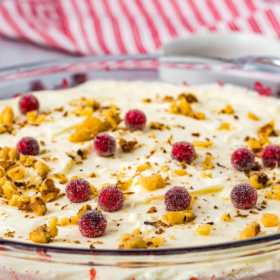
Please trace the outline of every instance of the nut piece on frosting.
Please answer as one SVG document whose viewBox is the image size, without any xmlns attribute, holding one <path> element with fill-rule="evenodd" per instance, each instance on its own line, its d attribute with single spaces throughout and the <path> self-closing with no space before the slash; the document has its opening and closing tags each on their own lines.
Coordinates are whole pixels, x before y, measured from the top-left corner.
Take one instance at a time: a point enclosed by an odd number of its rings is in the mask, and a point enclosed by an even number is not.
<svg viewBox="0 0 280 280">
<path fill-rule="evenodd" d="M 196 216 L 192 210 L 187 210 L 183 211 L 169 212 L 163 215 L 161 221 L 166 224 L 170 226 L 176 225 L 179 224 L 184 224 L 188 222 L 190 222 L 194 220 Z"/>
<path fill-rule="evenodd" d="M 259 224 L 259 223 L 254 222 L 250 222 L 245 229 L 243 229 L 240 233 L 240 239 L 242 240 L 252 238 L 256 236 L 261 230 L 261 228 Z"/>
<path fill-rule="evenodd" d="M 263 215 L 261 219 L 261 223 L 265 226 L 263 227 L 274 227 L 278 225 L 279 223 L 279 217 L 277 215 L 268 213 L 267 213 L 263 214 Z"/>
<path fill-rule="evenodd" d="M 16 189 L 14 185 L 10 181 L 6 181 L 4 185 L 3 186 L 3 192 L 6 198 L 9 200 L 11 199 L 13 195 L 17 195 L 19 196 L 21 195 Z"/>
<path fill-rule="evenodd" d="M 35 164 L 35 170 L 37 171 L 38 175 L 42 177 L 43 178 L 45 178 L 48 174 L 50 170 L 50 168 L 45 163 L 41 161 L 37 161 Z"/>
<path fill-rule="evenodd" d="M 231 217 L 229 213 L 225 213 L 221 216 L 221 220 L 225 221 L 226 222 L 231 222 L 232 221 Z"/>
<path fill-rule="evenodd" d="M 0 116 L 0 122 L 5 125 L 12 125 L 13 123 L 14 117 L 14 113 L 12 107 L 6 106 L 8 107 L 5 107 Z"/>
<path fill-rule="evenodd" d="M 258 171 L 254 172 L 251 172 L 250 175 L 250 184 L 257 189 L 261 189 L 265 187 L 266 187 L 267 184 L 269 180 L 267 175 L 264 172 Z"/>
<path fill-rule="evenodd" d="M 143 238 L 139 236 L 135 236 L 128 233 L 125 233 L 120 236 L 120 240 L 121 244 L 119 246 L 120 249 L 145 249 L 148 247 L 147 244 Z"/>
<path fill-rule="evenodd" d="M 30 203 L 30 207 L 33 212 L 34 212 L 39 216 L 44 216 L 47 211 L 46 203 L 45 203 L 41 197 L 39 197 L 33 196 L 31 199 Z"/>
<path fill-rule="evenodd" d="M 213 226 L 209 224 L 205 224 L 203 225 L 199 225 L 196 229 L 196 233 L 198 233 L 200 235 L 209 235 L 211 230 L 213 227 Z"/>
<path fill-rule="evenodd" d="M 26 211 L 31 211 L 30 204 L 31 198 L 29 196 L 25 195 L 21 195 L 18 199 L 18 205 L 17 205 L 19 210 Z"/>
<path fill-rule="evenodd" d="M 19 180 L 23 179 L 25 175 L 25 167 L 23 166 L 19 166 L 15 167 L 11 169 L 7 172 L 7 175 L 11 178 L 16 181 Z"/>
<path fill-rule="evenodd" d="M 48 243 L 52 240 L 51 239 L 56 237 L 58 233 L 57 222 L 58 221 L 57 217 L 53 217 L 55 216 L 51 217 L 49 223 L 49 228 L 45 223 L 43 226 L 35 227 L 29 235 L 29 240 L 30 240 L 36 243 Z"/>
<path fill-rule="evenodd" d="M 41 195 L 45 203 L 49 202 L 55 199 L 60 192 L 60 189 L 56 188 L 53 180 L 49 178 L 46 178 L 43 182 L 40 188 Z"/>
<path fill-rule="evenodd" d="M 153 175 L 146 177 L 140 177 L 139 180 L 140 185 L 149 191 L 153 191 L 162 188 L 164 188 L 166 184 L 164 180 L 161 176 L 160 174 L 153 174 Z"/>
<path fill-rule="evenodd" d="M 164 241 L 164 238 L 161 236 L 157 236 L 159 237 L 154 237 L 146 238 L 146 240 L 145 240 L 148 247 L 152 248 L 156 248 L 160 246 Z"/>
</svg>

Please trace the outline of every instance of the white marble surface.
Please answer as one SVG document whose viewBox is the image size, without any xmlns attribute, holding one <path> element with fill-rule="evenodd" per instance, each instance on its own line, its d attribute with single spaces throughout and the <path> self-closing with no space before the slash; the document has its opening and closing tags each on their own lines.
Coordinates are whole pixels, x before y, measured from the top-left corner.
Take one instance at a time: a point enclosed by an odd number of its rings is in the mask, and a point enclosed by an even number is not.
<svg viewBox="0 0 280 280">
<path fill-rule="evenodd" d="M 37 62 L 42 61 L 58 59 L 64 58 L 71 57 L 71 55 L 66 53 L 44 48 L 31 44 L 24 42 L 15 41 L 9 40 L 5 38 L 0 38 L 0 68 L 3 68 L 18 65 Z"/>
</svg>

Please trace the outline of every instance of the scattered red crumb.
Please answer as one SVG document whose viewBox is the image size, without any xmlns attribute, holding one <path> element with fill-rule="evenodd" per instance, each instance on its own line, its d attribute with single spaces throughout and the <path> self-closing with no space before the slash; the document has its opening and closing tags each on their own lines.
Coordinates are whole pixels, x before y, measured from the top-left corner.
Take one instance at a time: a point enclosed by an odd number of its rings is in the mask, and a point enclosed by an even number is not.
<svg viewBox="0 0 280 280">
<path fill-rule="evenodd" d="M 22 94 L 19 93 L 17 93 L 13 95 L 14 98 L 18 97 Z"/>
<path fill-rule="evenodd" d="M 197 280 L 197 278 L 195 277 L 191 277 L 190 280 Z"/>
<path fill-rule="evenodd" d="M 68 83 L 67 79 L 63 79 L 62 82 L 63 89 L 64 88 L 68 88 Z"/>
<path fill-rule="evenodd" d="M 224 86 L 224 83 L 218 80 L 217 83 L 219 86 Z"/>
<path fill-rule="evenodd" d="M 265 96 L 272 96 L 272 91 L 270 87 L 265 88 L 261 82 L 257 81 L 256 81 L 254 85 L 254 90 L 258 92 L 260 94 L 258 95 Z"/>
<path fill-rule="evenodd" d="M 183 85 L 186 86 L 188 86 L 188 83 L 185 81 L 183 81 Z"/>
<path fill-rule="evenodd" d="M 96 276 L 96 274 L 97 274 L 95 269 L 93 267 L 90 271 L 90 280 L 95 280 Z"/>
</svg>

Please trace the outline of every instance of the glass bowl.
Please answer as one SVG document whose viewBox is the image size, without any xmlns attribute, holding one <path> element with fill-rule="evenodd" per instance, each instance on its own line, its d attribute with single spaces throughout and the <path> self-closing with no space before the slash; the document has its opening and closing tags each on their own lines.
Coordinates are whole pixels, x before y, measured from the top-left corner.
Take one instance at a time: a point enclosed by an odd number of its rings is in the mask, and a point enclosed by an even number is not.
<svg viewBox="0 0 280 280">
<path fill-rule="evenodd" d="M 258 237 L 247 240 L 223 243 L 214 245 L 178 248 L 139 250 L 119 250 L 79 249 L 48 246 L 21 242 L 14 242 L 10 239 L 0 239 L 0 280 L 33 280 L 62 279 L 117 280 L 161 280 L 231 279 L 280 279 L 280 233 L 271 235 Z M 96 57 L 76 58 L 58 61 L 19 66 L 0 70 L 0 98 L 10 98 L 34 89 L 55 89 L 77 85 L 88 79 L 136 80 L 169 82 L 178 84 L 227 83 L 235 84 L 254 89 L 262 95 L 278 97 L 280 81 L 279 61 L 275 59 L 261 58 L 245 58 L 229 61 L 223 59 L 194 57 L 141 56 L 109 56 L 105 57 Z"/>
</svg>

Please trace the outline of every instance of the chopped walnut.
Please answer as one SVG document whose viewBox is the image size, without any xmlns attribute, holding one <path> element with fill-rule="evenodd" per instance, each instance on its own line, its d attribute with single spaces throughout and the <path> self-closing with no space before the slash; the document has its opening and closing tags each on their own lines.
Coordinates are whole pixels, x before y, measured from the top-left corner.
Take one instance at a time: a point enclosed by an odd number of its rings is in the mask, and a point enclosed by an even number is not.
<svg viewBox="0 0 280 280">
<path fill-rule="evenodd" d="M 143 238 L 139 236 L 135 236 L 127 233 L 125 233 L 121 235 L 120 240 L 121 244 L 119 246 L 120 249 L 145 249 L 147 248 L 147 244 Z"/>
<path fill-rule="evenodd" d="M 260 119 L 255 115 L 253 113 L 249 112 L 247 115 L 247 117 L 255 121 L 259 121 Z"/>
<path fill-rule="evenodd" d="M 261 230 L 261 228 L 259 224 L 255 222 L 250 222 L 245 229 L 243 229 L 240 233 L 240 239 L 242 240 L 252 238 L 256 236 Z"/>
<path fill-rule="evenodd" d="M 194 220 L 196 216 L 192 210 L 184 210 L 186 211 L 169 212 L 163 215 L 161 220 L 164 223 L 171 226 L 178 224 L 184 224 L 188 222 L 190 222 Z"/>
<path fill-rule="evenodd" d="M 152 237 L 148 238 L 145 239 L 146 243 L 148 246 L 148 247 L 152 248 L 156 248 L 160 246 L 164 241 L 164 238 L 160 236 L 156 237 Z"/>
<path fill-rule="evenodd" d="M 18 205 L 17 205 L 19 210 L 26 211 L 31 211 L 30 204 L 31 198 L 29 196 L 25 195 L 21 195 L 18 199 Z"/>
<path fill-rule="evenodd" d="M 33 212 L 34 212 L 39 216 L 44 216 L 46 214 L 47 210 L 46 204 L 41 197 L 32 196 L 30 203 L 30 207 Z"/>
<path fill-rule="evenodd" d="M 231 222 L 232 221 L 231 217 L 229 213 L 225 213 L 221 216 L 221 220 L 225 221 L 226 222 Z"/>
<path fill-rule="evenodd" d="M 259 171 L 255 171 L 253 172 L 249 172 L 249 176 L 251 185 L 255 187 L 257 189 L 261 189 L 265 187 L 269 181 L 268 176 L 263 172 Z"/>
<path fill-rule="evenodd" d="M 151 122 L 149 125 L 149 126 L 151 129 L 162 130 L 160 131 L 166 130 L 170 130 L 170 127 L 169 126 L 162 123 L 156 122 Z"/>
<path fill-rule="evenodd" d="M 30 240 L 36 243 L 49 243 L 52 239 L 56 237 L 58 233 L 57 223 L 58 219 L 55 217 L 51 217 L 49 223 L 49 228 L 45 223 L 43 226 L 35 227 L 29 235 L 29 240 Z"/>
<path fill-rule="evenodd" d="M 8 107 L 5 107 L 0 116 L 0 122 L 5 125 L 12 125 L 14 120 L 14 113 L 12 107 L 6 106 Z"/>
<path fill-rule="evenodd" d="M 133 149 L 136 144 L 137 146 L 137 141 L 126 141 L 126 140 L 121 138 L 119 141 L 119 144 L 123 152 L 128 153 L 130 153 Z"/>
<path fill-rule="evenodd" d="M 206 156 L 204 163 L 202 164 L 201 165 L 202 168 L 208 170 L 212 170 L 214 167 L 212 163 L 213 156 L 211 154 L 207 153 Z"/>
<path fill-rule="evenodd" d="M 147 212 L 148 214 L 157 213 L 157 210 L 155 206 L 152 206 Z"/>
<path fill-rule="evenodd" d="M 261 223 L 265 226 L 263 227 L 274 227 L 278 225 L 279 223 L 279 217 L 277 215 L 268 213 L 267 213 L 263 214 L 263 215 L 261 219 Z"/>
<path fill-rule="evenodd" d="M 203 225 L 199 225 L 196 229 L 196 233 L 198 233 L 200 235 L 209 235 L 211 230 L 213 227 L 213 226 L 209 224 L 205 224 Z"/>
<path fill-rule="evenodd" d="M 24 178 L 25 174 L 25 167 L 23 166 L 18 166 L 16 167 L 15 167 L 11 169 L 7 172 L 7 175 L 14 180 L 20 180 Z"/>
<path fill-rule="evenodd" d="M 128 190 L 131 185 L 132 185 L 133 181 L 133 179 L 129 179 L 129 180 L 122 182 L 118 181 L 117 184 L 119 188 L 123 191 L 124 191 Z"/>
<path fill-rule="evenodd" d="M 230 124 L 228 123 L 222 123 L 219 128 L 215 129 L 218 130 L 228 130 L 229 132 L 230 128 Z"/>
<path fill-rule="evenodd" d="M 6 181 L 2 188 L 3 190 L 3 192 L 6 198 L 9 200 L 11 199 L 13 195 L 18 195 L 18 196 L 22 195 L 16 190 L 16 188 L 12 182 L 8 181 Z"/>
<path fill-rule="evenodd" d="M 150 163 L 151 162 L 147 162 L 143 164 L 142 164 L 138 166 L 137 165 L 137 170 L 138 172 L 142 172 L 148 169 L 152 169 L 152 167 Z"/>
<path fill-rule="evenodd" d="M 222 110 L 218 112 L 221 114 L 230 114 L 228 115 L 234 114 L 235 111 L 234 110 L 228 103 L 225 108 L 226 109 L 222 109 Z"/>
<path fill-rule="evenodd" d="M 198 101 L 197 97 L 193 94 L 191 93 L 185 94 L 187 93 L 183 93 L 178 96 L 179 101 L 180 99 L 184 99 L 189 103 L 197 103 Z"/>
<path fill-rule="evenodd" d="M 112 110 L 104 110 L 102 111 L 102 115 L 103 115 L 106 121 L 109 125 L 112 130 L 116 129 L 118 125 L 121 121 L 120 114 L 116 112 L 117 111 L 110 109 Z"/>
<path fill-rule="evenodd" d="M 260 155 L 261 152 L 263 148 L 267 145 L 271 144 L 271 143 L 268 138 L 263 138 L 259 140 L 258 140 L 254 138 L 250 138 L 249 142 L 248 140 L 248 145 L 250 149 L 255 153 L 253 154 Z"/>
<path fill-rule="evenodd" d="M 188 175 L 188 172 L 187 171 L 183 169 L 178 169 L 180 170 L 175 170 L 174 173 L 179 176 L 183 176 Z"/>
<path fill-rule="evenodd" d="M 50 167 L 49 169 L 48 165 L 41 161 L 37 161 L 35 164 L 35 170 L 37 171 L 38 175 L 42 177 L 43 178 L 45 178 L 48 174 L 50 170 Z"/>
<path fill-rule="evenodd" d="M 150 191 L 153 191 L 162 188 L 164 188 L 166 184 L 164 180 L 161 176 L 160 174 L 153 174 L 153 175 L 146 177 L 139 177 L 139 182 L 141 186 Z"/>
<path fill-rule="evenodd" d="M 265 138 L 271 137 L 274 136 L 278 136 L 274 129 L 275 125 L 275 121 L 273 120 L 269 123 L 264 125 L 258 129 L 258 135 L 260 139 Z"/>
<path fill-rule="evenodd" d="M 56 188 L 53 180 L 49 178 L 46 178 L 43 182 L 40 188 L 41 196 L 45 203 L 49 202 L 53 200 L 57 197 L 60 192 L 60 189 Z"/>
</svg>

